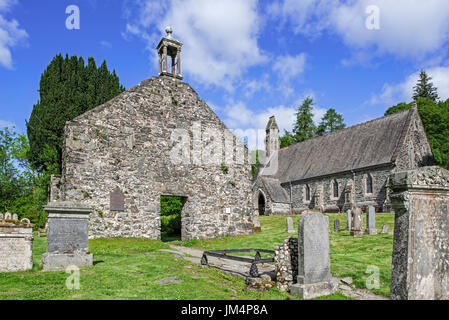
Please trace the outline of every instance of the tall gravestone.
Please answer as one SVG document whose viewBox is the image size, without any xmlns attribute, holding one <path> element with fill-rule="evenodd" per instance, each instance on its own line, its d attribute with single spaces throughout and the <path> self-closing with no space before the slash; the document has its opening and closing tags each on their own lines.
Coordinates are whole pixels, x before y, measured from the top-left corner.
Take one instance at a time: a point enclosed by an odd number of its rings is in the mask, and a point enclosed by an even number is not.
<svg viewBox="0 0 449 320">
<path fill-rule="evenodd" d="M 334 222 L 334 232 L 336 232 L 336 233 L 340 232 L 340 221 L 339 219 L 335 219 Z"/>
<path fill-rule="evenodd" d="M 352 212 L 349 208 L 349 210 L 347 210 L 346 215 L 346 230 L 351 231 L 352 221 Z"/>
<path fill-rule="evenodd" d="M 395 220 L 393 250 L 390 299 L 401 300 L 449 300 L 449 181 L 449 171 L 436 167 L 425 167 L 414 170 L 395 173 L 390 176 L 390 180 L 392 191 L 391 200 L 395 213 Z"/>
<path fill-rule="evenodd" d="M 293 225 L 293 219 L 291 217 L 287 217 L 286 220 L 286 232 L 289 233 L 295 233 L 295 231 Z"/>
<path fill-rule="evenodd" d="M 350 231 L 351 236 L 362 236 L 363 234 L 363 229 L 362 231 L 363 225 L 363 213 L 360 207 L 353 207 L 352 212 L 351 231 L 351 233 Z"/>
<path fill-rule="evenodd" d="M 67 267 L 73 265 L 79 267 L 91 266 L 93 263 L 93 256 L 89 253 L 88 246 L 88 233 L 89 215 L 93 209 L 85 207 L 73 202 L 52 202 L 43 208 L 48 212 L 47 252 L 42 256 L 43 268 L 44 271 L 49 271 L 66 270 Z"/>
<path fill-rule="evenodd" d="M 370 235 L 374 235 L 378 233 L 377 228 L 376 230 L 375 213 L 375 208 L 372 206 L 368 206 L 367 212 L 366 227 L 365 233 L 366 233 Z"/>
<path fill-rule="evenodd" d="M 33 265 L 32 257 L 33 237 L 33 225 L 29 224 L 19 223 L 14 222 L 0 221 L 0 272 L 14 272 L 28 270 L 32 269 Z"/>
<path fill-rule="evenodd" d="M 297 283 L 290 286 L 290 293 L 305 299 L 310 299 L 315 297 L 328 295 L 336 292 L 338 285 L 336 279 L 332 278 L 330 272 L 329 232 L 329 218 L 317 212 L 307 212 L 301 216 L 298 227 L 298 272 Z"/>
</svg>

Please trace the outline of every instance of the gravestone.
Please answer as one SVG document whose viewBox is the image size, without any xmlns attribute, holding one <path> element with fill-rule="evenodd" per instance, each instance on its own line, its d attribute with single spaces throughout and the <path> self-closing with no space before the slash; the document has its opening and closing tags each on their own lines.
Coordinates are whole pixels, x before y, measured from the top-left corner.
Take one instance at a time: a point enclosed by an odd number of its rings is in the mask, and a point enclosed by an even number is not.
<svg viewBox="0 0 449 320">
<path fill-rule="evenodd" d="M 293 219 L 291 217 L 287 217 L 286 220 L 286 229 L 287 233 L 295 233 L 295 230 L 293 226 Z"/>
<path fill-rule="evenodd" d="M 17 214 L 13 214 L 12 217 L 13 220 L 18 220 L 18 215 Z"/>
<path fill-rule="evenodd" d="M 339 219 L 335 219 L 334 222 L 334 232 L 338 232 L 336 233 L 340 232 L 340 221 Z"/>
<path fill-rule="evenodd" d="M 369 234 L 370 235 L 374 235 L 378 233 L 377 228 L 376 230 L 375 215 L 375 208 L 372 206 L 368 206 L 367 212 L 366 227 L 365 233 Z"/>
<path fill-rule="evenodd" d="M 32 269 L 33 265 L 32 256 L 33 232 L 33 225 L 30 224 L 26 225 L 3 221 L 4 222 L 0 222 L 0 272 L 14 272 L 28 270 Z"/>
<path fill-rule="evenodd" d="M 387 224 L 383 224 L 381 231 L 381 234 L 388 234 L 390 232 Z"/>
<path fill-rule="evenodd" d="M 124 195 L 119 188 L 117 188 L 112 192 L 110 194 L 110 211 L 125 211 L 125 197 Z"/>
<path fill-rule="evenodd" d="M 5 216 L 4 219 L 7 220 L 12 220 L 12 218 L 11 213 L 7 212 L 6 214 L 5 212 Z"/>
<path fill-rule="evenodd" d="M 65 270 L 68 266 L 73 265 L 80 267 L 90 266 L 94 263 L 92 254 L 88 253 L 88 233 L 89 215 L 93 209 L 85 207 L 73 202 L 52 202 L 43 208 L 48 212 L 47 252 L 42 255 L 43 271 L 50 271 Z"/>
<path fill-rule="evenodd" d="M 352 212 L 351 230 L 350 235 L 353 236 L 362 236 L 363 234 L 362 228 L 363 224 L 363 219 L 362 215 L 363 213 L 360 207 L 353 207 Z"/>
<path fill-rule="evenodd" d="M 449 171 L 435 166 L 433 167 L 425 167 L 414 170 L 399 172 L 390 175 L 390 185 L 393 192 L 390 197 L 395 214 L 395 218 L 390 297 L 394 300 L 449 300 L 449 216 L 448 212 L 449 204 Z"/>
<path fill-rule="evenodd" d="M 29 219 L 28 218 L 24 218 L 20 221 L 26 224 L 30 224 L 31 223 Z"/>
<path fill-rule="evenodd" d="M 338 281 L 331 277 L 330 270 L 329 235 L 329 218 L 317 212 L 307 212 L 301 216 L 298 227 L 298 272 L 297 283 L 290 286 L 290 294 L 299 296 L 305 299 L 310 299 L 315 297 L 328 295 L 336 292 L 338 285 Z"/>
<path fill-rule="evenodd" d="M 351 231 L 352 219 L 352 212 L 349 208 L 349 210 L 347 210 L 346 215 L 346 230 Z"/>
<path fill-rule="evenodd" d="M 0 220 L 3 220 L 4 218 L 4 216 L 1 212 L 0 214 Z"/>
</svg>

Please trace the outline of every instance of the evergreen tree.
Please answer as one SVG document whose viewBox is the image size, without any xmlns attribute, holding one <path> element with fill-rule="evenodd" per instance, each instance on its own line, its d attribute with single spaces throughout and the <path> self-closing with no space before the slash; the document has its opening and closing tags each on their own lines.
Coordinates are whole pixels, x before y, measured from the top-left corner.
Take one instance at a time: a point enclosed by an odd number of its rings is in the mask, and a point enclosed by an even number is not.
<svg viewBox="0 0 449 320">
<path fill-rule="evenodd" d="M 284 148 L 289 146 L 295 144 L 296 142 L 294 138 L 290 132 L 286 130 L 284 131 L 284 135 L 280 137 L 280 148 Z"/>
<path fill-rule="evenodd" d="M 60 172 L 64 129 L 65 123 L 93 108 L 110 100 L 125 90 L 120 83 L 115 71 L 111 73 L 108 69 L 105 60 L 99 69 L 91 56 L 86 67 L 83 58 L 75 56 L 69 57 L 67 54 L 65 58 L 60 54 L 55 56 L 42 75 L 40 82 L 40 100 L 34 105 L 33 110 L 27 125 L 27 133 L 30 144 L 29 159 L 35 169 L 40 171 L 49 170 L 50 165 L 54 174 Z"/>
<path fill-rule="evenodd" d="M 342 114 L 337 113 L 335 109 L 331 108 L 325 113 L 325 114 L 322 118 L 320 123 L 317 129 L 317 135 L 321 136 L 335 131 L 340 130 L 346 127 L 344 123 L 343 117 Z"/>
<path fill-rule="evenodd" d="M 420 74 L 420 78 L 417 83 L 418 84 L 414 87 L 414 91 L 413 100 L 416 101 L 421 97 L 422 98 L 427 98 L 435 102 L 439 99 L 437 92 L 437 88 L 433 86 L 433 83 L 429 81 L 432 79 L 424 70 L 421 70 Z"/>
<path fill-rule="evenodd" d="M 301 142 L 312 138 L 315 136 L 316 128 L 315 124 L 313 120 L 313 115 L 312 111 L 313 107 L 313 99 L 309 97 L 304 100 L 302 104 L 298 109 L 296 115 L 296 122 L 293 129 L 293 137 L 296 142 Z"/>
</svg>

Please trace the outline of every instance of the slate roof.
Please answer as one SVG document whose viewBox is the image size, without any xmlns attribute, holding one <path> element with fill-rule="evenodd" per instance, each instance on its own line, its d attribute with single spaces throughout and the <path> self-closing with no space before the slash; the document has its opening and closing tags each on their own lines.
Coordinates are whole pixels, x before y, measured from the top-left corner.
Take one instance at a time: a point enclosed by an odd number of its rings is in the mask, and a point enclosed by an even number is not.
<svg viewBox="0 0 449 320">
<path fill-rule="evenodd" d="M 279 160 L 277 173 L 268 177 L 276 179 L 281 183 L 292 181 L 296 181 L 370 167 L 394 163 L 405 137 L 412 113 L 417 112 L 415 107 L 407 110 L 350 127 L 319 137 L 314 138 L 279 150 L 278 155 Z M 263 169 L 260 174 L 263 176 Z"/>
<path fill-rule="evenodd" d="M 281 187 L 279 179 L 275 179 L 267 177 L 262 177 L 262 182 L 264 185 L 270 197 L 274 202 L 289 203 L 290 203 L 289 198 L 286 191 Z"/>
</svg>

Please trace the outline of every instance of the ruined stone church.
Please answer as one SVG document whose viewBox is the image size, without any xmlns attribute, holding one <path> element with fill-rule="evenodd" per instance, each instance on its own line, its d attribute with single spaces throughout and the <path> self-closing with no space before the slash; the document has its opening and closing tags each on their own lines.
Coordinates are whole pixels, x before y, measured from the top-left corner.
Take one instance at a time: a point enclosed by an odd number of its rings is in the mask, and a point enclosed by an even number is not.
<svg viewBox="0 0 449 320">
<path fill-rule="evenodd" d="M 266 128 L 266 153 L 268 160 L 265 166 L 260 167 L 257 177 L 252 186 L 253 207 L 257 215 L 270 215 L 300 213 L 310 208 L 324 212 L 340 212 L 345 211 L 355 205 L 364 209 L 371 204 L 379 212 L 391 212 L 389 177 L 392 172 L 407 170 L 434 164 L 432 152 L 421 120 L 416 105 L 409 110 L 376 119 L 302 142 L 280 150 L 279 129 L 274 117 L 270 118 Z"/>
<path fill-rule="evenodd" d="M 248 164 L 246 147 L 223 123 L 206 103 L 198 95 L 190 85 L 182 81 L 181 68 L 181 55 L 182 43 L 173 38 L 171 28 L 166 28 L 167 36 L 162 38 L 157 48 L 159 59 L 159 76 L 150 78 L 103 104 L 66 123 L 65 130 L 62 175 L 60 179 L 52 179 L 50 200 L 77 201 L 92 208 L 89 227 L 89 237 L 136 237 L 154 239 L 161 239 L 161 221 L 160 216 L 161 196 L 180 196 L 183 200 L 181 236 L 183 240 L 241 235 L 252 233 L 251 186 L 251 168 Z M 169 64 L 171 58 L 171 70 Z"/>
</svg>

